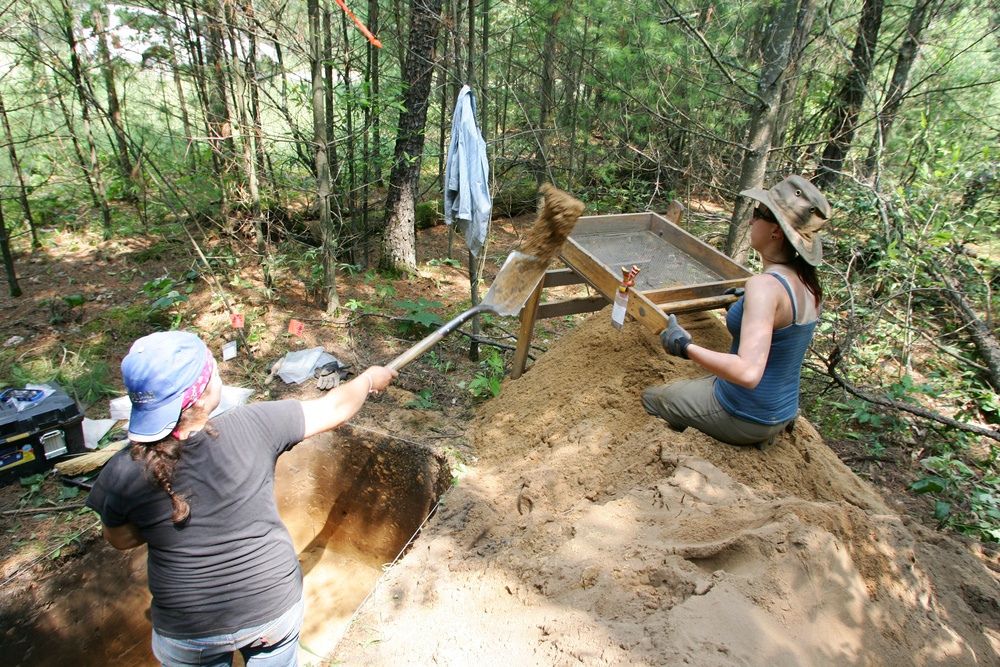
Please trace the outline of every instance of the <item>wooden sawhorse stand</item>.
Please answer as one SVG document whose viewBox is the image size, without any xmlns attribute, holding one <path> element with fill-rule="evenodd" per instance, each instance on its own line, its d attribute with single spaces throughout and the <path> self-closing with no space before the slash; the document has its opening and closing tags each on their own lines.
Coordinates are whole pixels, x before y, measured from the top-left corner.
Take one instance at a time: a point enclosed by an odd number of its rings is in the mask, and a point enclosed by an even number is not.
<svg viewBox="0 0 1000 667">
<path fill-rule="evenodd" d="M 683 205 L 674 200 L 663 216 L 652 213 L 584 217 L 580 219 L 574 231 L 583 231 L 590 234 L 654 231 L 657 238 L 679 250 L 694 263 L 707 268 L 723 279 L 707 283 L 642 291 L 630 286 L 627 313 L 657 334 L 667 327 L 668 314 L 708 310 L 725 307 L 737 300 L 737 296 L 723 293 L 726 288 L 742 286 L 751 273 L 722 254 L 681 229 L 679 225 L 684 211 Z M 513 380 L 524 373 L 535 325 L 538 320 L 599 311 L 611 303 L 621 280 L 619 267 L 609 267 L 579 245 L 571 234 L 559 258 L 570 268 L 548 270 L 520 312 L 520 327 L 511 374 Z M 587 283 L 598 293 L 587 297 L 543 303 L 541 297 L 543 288 L 576 285 Z"/>
</svg>

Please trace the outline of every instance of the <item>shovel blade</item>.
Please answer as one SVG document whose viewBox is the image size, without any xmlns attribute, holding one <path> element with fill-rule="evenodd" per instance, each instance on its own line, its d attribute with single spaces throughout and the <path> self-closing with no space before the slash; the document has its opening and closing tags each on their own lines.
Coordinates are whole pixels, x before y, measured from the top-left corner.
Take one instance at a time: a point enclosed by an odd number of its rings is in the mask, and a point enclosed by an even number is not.
<svg viewBox="0 0 1000 667">
<path fill-rule="evenodd" d="M 505 261 L 481 303 L 483 309 L 490 310 L 501 316 L 510 316 L 517 315 L 545 274 L 549 263 L 549 259 L 543 259 L 514 250 Z"/>
</svg>

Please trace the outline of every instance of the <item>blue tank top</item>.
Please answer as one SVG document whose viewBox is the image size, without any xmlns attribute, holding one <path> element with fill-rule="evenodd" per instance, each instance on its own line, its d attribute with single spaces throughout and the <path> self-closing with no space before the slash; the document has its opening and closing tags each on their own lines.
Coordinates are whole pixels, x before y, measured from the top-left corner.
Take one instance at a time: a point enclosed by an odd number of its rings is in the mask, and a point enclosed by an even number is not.
<svg viewBox="0 0 1000 667">
<path fill-rule="evenodd" d="M 732 415 L 747 421 L 766 425 L 777 424 L 792 419 L 798 411 L 801 370 L 805 355 L 811 342 L 819 318 L 803 324 L 797 324 L 797 306 L 790 286 L 785 278 L 779 274 L 768 272 L 782 283 L 791 300 L 793 312 L 793 324 L 774 331 L 766 364 L 760 383 L 752 390 L 718 378 L 715 384 L 715 396 L 724 409 Z M 742 320 L 744 309 L 744 299 L 740 298 L 728 311 L 726 319 L 727 328 L 733 337 L 730 353 L 736 354 L 739 348 Z"/>
</svg>

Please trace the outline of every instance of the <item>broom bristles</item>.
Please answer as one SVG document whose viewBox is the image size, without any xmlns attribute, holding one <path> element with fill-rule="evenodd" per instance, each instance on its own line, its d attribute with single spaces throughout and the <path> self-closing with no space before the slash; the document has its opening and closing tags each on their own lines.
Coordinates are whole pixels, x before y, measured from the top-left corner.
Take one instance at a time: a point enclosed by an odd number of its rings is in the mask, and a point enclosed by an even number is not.
<svg viewBox="0 0 1000 667">
<path fill-rule="evenodd" d="M 126 447 L 127 441 L 113 443 L 101 449 L 61 461 L 56 466 L 59 473 L 65 476 L 72 477 L 88 473 L 104 465 L 117 452 Z"/>
</svg>

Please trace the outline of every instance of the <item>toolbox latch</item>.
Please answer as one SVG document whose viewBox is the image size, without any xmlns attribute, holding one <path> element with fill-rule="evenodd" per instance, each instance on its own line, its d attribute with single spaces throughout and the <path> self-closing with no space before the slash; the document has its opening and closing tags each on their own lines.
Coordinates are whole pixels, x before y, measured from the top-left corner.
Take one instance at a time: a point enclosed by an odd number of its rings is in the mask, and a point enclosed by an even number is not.
<svg viewBox="0 0 1000 667">
<path fill-rule="evenodd" d="M 47 460 L 67 453 L 67 448 L 65 435 L 62 430 L 56 429 L 43 434 L 40 438 L 40 442 L 43 448 L 45 459 Z"/>
</svg>

